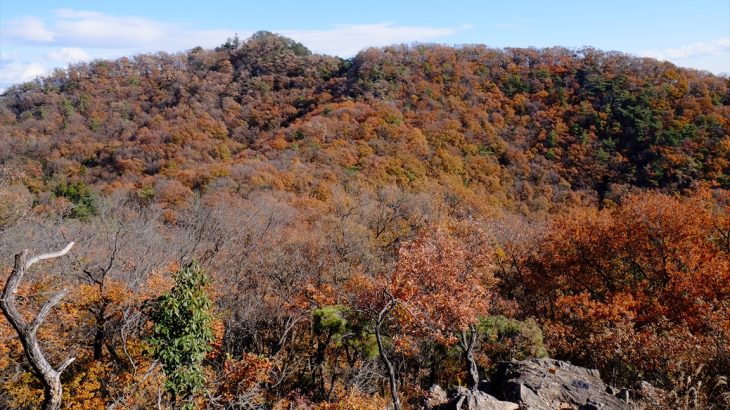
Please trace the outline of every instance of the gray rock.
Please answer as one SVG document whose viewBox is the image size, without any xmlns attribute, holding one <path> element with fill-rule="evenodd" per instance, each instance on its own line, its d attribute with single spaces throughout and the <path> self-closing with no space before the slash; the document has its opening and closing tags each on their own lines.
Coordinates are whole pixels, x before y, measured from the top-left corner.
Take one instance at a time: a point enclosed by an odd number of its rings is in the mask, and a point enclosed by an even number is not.
<svg viewBox="0 0 730 410">
<path fill-rule="evenodd" d="M 546 409 L 550 407 L 550 403 L 538 395 L 532 390 L 524 384 L 518 384 L 514 385 L 509 385 L 509 391 L 504 396 L 511 400 L 520 403 L 524 408 L 533 409 Z"/>
<path fill-rule="evenodd" d="M 434 384 L 429 390 L 428 397 L 426 401 L 426 408 L 436 408 L 440 405 L 444 404 L 448 401 L 448 397 L 447 393 L 443 388 L 436 384 Z"/>
<path fill-rule="evenodd" d="M 524 361 L 516 361 L 501 363 L 494 378 L 503 399 L 518 403 L 522 409 L 620 409 L 631 409 L 630 405 L 607 392 L 607 386 L 601 379 L 598 370 L 574 366 L 569 363 L 551 359 L 533 359 Z"/>
<path fill-rule="evenodd" d="M 663 389 L 657 388 L 645 381 L 642 381 L 637 384 L 635 391 L 636 401 L 633 406 L 637 409 L 659 408 L 661 403 L 666 400 L 666 393 Z"/>
<path fill-rule="evenodd" d="M 454 397 L 446 403 L 435 408 L 439 410 L 517 410 L 520 408 L 518 404 L 505 401 L 501 401 L 494 397 L 484 392 L 480 391 L 470 390 L 462 387 L 458 387 L 455 397 Z"/>
</svg>

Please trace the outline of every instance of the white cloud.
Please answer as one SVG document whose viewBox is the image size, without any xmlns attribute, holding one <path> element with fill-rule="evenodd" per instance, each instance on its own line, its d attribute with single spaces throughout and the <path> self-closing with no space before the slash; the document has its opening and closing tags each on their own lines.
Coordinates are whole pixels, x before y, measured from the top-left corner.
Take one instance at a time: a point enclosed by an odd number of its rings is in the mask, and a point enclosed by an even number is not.
<svg viewBox="0 0 730 410">
<path fill-rule="evenodd" d="M 0 51 L 0 62 L 8 62 L 16 60 L 19 56 L 19 52 L 10 52 Z"/>
<path fill-rule="evenodd" d="M 68 63 L 82 61 L 91 59 L 90 55 L 82 49 L 73 47 L 69 47 L 67 48 L 63 48 L 56 50 L 50 52 L 45 56 L 48 61 Z"/>
<path fill-rule="evenodd" d="M 658 59 L 665 60 L 685 59 L 713 55 L 717 55 L 730 54 L 730 37 L 726 38 L 719 38 L 712 41 L 704 42 L 699 42 L 681 47 L 662 50 L 644 50 L 640 52 L 641 55 Z"/>
<path fill-rule="evenodd" d="M 53 42 L 55 37 L 53 32 L 47 28 L 44 22 L 38 18 L 34 17 L 27 17 L 15 20 L 11 20 L 3 24 L 0 29 L 2 36 L 23 41 L 32 42 Z"/>
<path fill-rule="evenodd" d="M 5 27 L 10 39 L 22 42 L 48 42 L 58 46 L 80 48 L 121 48 L 138 52 L 164 51 L 179 51 L 197 46 L 212 47 L 219 45 L 236 32 L 244 37 L 253 31 L 244 29 L 222 29 L 206 30 L 192 28 L 184 25 L 168 23 L 137 16 L 115 16 L 95 11 L 60 9 L 54 12 L 53 18 L 46 22 L 34 17 L 8 22 Z M 400 26 L 389 23 L 371 24 L 349 24 L 321 30 L 279 30 L 281 34 L 292 37 L 315 51 L 350 57 L 363 48 L 401 43 L 428 41 L 452 35 L 469 28 L 469 26 L 454 27 Z"/>
<path fill-rule="evenodd" d="M 100 18 L 105 18 L 108 16 L 99 12 L 83 10 L 77 10 L 69 9 L 63 8 L 65 9 L 57 9 L 53 12 L 58 18 L 65 19 L 92 19 L 102 17 Z"/>
<path fill-rule="evenodd" d="M 93 59 L 88 53 L 79 48 L 61 48 L 52 50 L 43 55 L 37 55 L 36 58 L 25 59 L 21 58 L 22 53 L 14 52 L 3 52 L 0 56 L 0 93 L 6 87 L 12 84 L 26 82 L 35 79 L 36 77 L 46 75 L 52 72 L 54 67 L 64 67 L 71 63 Z"/>
<path fill-rule="evenodd" d="M 399 26 L 389 23 L 380 23 L 376 24 L 358 24 L 342 25 L 323 30 L 286 30 L 279 32 L 302 43 L 313 51 L 346 57 L 352 56 L 364 48 L 374 46 L 383 46 L 404 43 L 432 41 L 436 39 L 454 35 L 461 31 L 468 29 L 468 25 L 460 27 L 449 27 L 443 28 L 420 26 Z"/>
<path fill-rule="evenodd" d="M 169 51 L 178 51 L 198 46 L 211 47 L 220 44 L 236 30 L 201 30 L 177 24 L 173 24 L 136 16 L 115 16 L 99 12 L 83 10 L 60 9 L 53 12 L 53 17 L 45 21 L 35 17 L 28 17 L 2 23 L 2 40 L 23 44 L 33 44 L 44 43 L 57 46 L 79 48 L 111 48 L 131 50 L 138 53 L 164 50 Z"/>
<path fill-rule="evenodd" d="M 37 76 L 49 73 L 56 67 L 64 67 L 69 63 L 100 58 L 115 58 L 127 55 L 158 51 L 177 52 L 198 46 L 212 48 L 221 44 L 235 33 L 246 39 L 253 31 L 247 29 L 203 29 L 136 16 L 119 16 L 88 10 L 59 9 L 54 11 L 50 18 L 43 19 L 33 16 L 0 22 L 0 49 L 3 49 L 1 65 L 0 89 L 15 83 L 31 80 Z M 367 47 L 416 42 L 427 42 L 450 36 L 469 29 L 468 25 L 454 27 L 401 26 L 390 23 L 346 24 L 320 30 L 272 30 L 299 41 L 316 52 L 348 57 Z"/>
<path fill-rule="evenodd" d="M 138 45 L 146 43 L 157 43 L 164 39 L 174 27 L 146 18 L 131 16 L 113 16 L 102 13 L 90 11 L 79 11 L 63 9 L 55 11 L 56 19 L 52 25 L 60 43 L 71 45 L 91 47 L 102 46 L 102 47 L 132 45 Z"/>
<path fill-rule="evenodd" d="M 0 70 L 0 84 L 1 86 L 17 83 L 24 82 L 32 80 L 38 76 L 43 75 L 48 73 L 48 68 L 43 64 L 35 62 L 26 63 L 20 62 L 12 62 L 5 64 L 3 64 Z"/>
</svg>

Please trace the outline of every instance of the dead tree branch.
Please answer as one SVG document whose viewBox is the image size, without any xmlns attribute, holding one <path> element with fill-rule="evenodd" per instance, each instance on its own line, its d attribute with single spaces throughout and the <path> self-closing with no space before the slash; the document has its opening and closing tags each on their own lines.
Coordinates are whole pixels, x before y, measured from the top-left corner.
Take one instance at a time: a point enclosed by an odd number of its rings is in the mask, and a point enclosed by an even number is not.
<svg viewBox="0 0 730 410">
<path fill-rule="evenodd" d="M 39 344 L 37 337 L 37 331 L 49 314 L 53 307 L 57 305 L 68 292 L 65 288 L 57 293 L 44 304 L 33 320 L 28 324 L 20 313 L 16 304 L 16 294 L 21 281 L 26 271 L 34 264 L 43 260 L 60 257 L 68 253 L 75 243 L 71 242 L 63 249 L 57 252 L 46 253 L 29 258 L 27 249 L 15 255 L 15 261 L 14 268 L 5 285 L 0 303 L 0 307 L 3 313 L 17 333 L 32 368 L 41 380 L 44 386 L 44 410 L 60 410 L 62 397 L 62 386 L 60 380 L 61 373 L 74 361 L 75 357 L 69 357 L 56 369 L 48 361 Z"/>
</svg>

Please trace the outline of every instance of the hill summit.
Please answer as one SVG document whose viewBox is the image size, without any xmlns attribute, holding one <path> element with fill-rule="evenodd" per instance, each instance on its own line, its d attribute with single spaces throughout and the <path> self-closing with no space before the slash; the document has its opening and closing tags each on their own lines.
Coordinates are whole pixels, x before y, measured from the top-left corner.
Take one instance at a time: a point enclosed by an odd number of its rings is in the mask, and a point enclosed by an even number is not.
<svg viewBox="0 0 730 410">
<path fill-rule="evenodd" d="M 196 48 L 178 55 L 163 53 L 72 65 L 45 78 L 8 89 L 0 101 L 4 161 L 19 161 L 47 180 L 77 178 L 101 187 L 120 184 L 141 189 L 164 179 L 196 191 L 250 163 L 271 164 L 282 173 L 297 173 L 296 181 L 282 182 L 282 189 L 310 196 L 322 195 L 322 175 L 339 184 L 352 181 L 374 187 L 392 184 L 414 190 L 449 189 L 467 203 L 511 208 L 528 212 L 551 211 L 565 203 L 613 201 L 635 188 L 659 188 L 674 192 L 705 180 L 726 188 L 730 185 L 729 92 L 728 79 L 652 60 L 592 49 L 491 49 L 484 46 L 449 47 L 432 45 L 401 46 L 365 50 L 350 60 L 314 54 L 294 40 L 261 31 L 247 40 L 231 39 L 213 51 Z"/>
<path fill-rule="evenodd" d="M 7 319 L 0 322 L 0 408 L 75 408 L 416 409 L 444 402 L 459 407 L 477 403 L 594 408 L 601 403 L 624 407 L 627 399 L 662 408 L 727 408 L 730 328 L 730 79 L 657 61 L 589 48 L 497 49 L 481 46 L 415 45 L 365 49 L 350 60 L 315 54 L 298 42 L 266 31 L 245 40 L 233 37 L 212 51 L 197 47 L 180 54 L 159 53 L 76 64 L 35 81 L 11 87 L 0 96 L 0 256 L 7 283 L 0 305 Z"/>
</svg>

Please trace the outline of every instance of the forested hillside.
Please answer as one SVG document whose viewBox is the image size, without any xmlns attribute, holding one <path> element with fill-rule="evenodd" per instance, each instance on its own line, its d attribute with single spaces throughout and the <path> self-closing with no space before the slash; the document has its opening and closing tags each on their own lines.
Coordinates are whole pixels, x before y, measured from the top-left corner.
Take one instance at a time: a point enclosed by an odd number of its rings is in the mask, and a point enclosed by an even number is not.
<svg viewBox="0 0 730 410">
<path fill-rule="evenodd" d="M 57 289 L 70 290 L 38 331 L 42 347 L 55 366 L 71 355 L 77 359 L 61 374 L 67 408 L 140 408 L 188 403 L 211 408 L 384 408 L 397 396 L 405 408 L 419 408 L 430 385 L 471 385 L 504 359 L 549 356 L 596 368 L 613 385 L 632 387 L 643 379 L 665 390 L 668 407 L 692 397 L 702 405 L 724 405 L 730 357 L 730 79 L 653 60 L 591 49 L 493 49 L 479 45 L 454 47 L 423 45 L 368 49 L 349 60 L 314 54 L 295 41 L 263 31 L 244 41 L 234 37 L 215 50 L 193 49 L 180 55 L 163 53 L 76 64 L 36 81 L 11 87 L 0 98 L 0 278 L 10 275 L 14 255 L 27 247 L 36 255 L 76 242 L 68 256 L 33 266 L 18 290 L 18 305 L 30 319 Z M 3 319 L 0 323 L 0 408 L 36 408 L 43 399 L 43 387 L 29 365 L 14 329 Z M 179 302 L 195 294 L 196 332 L 179 345 L 165 341 Z M 200 356 L 201 362 L 182 372 L 174 355 Z"/>
</svg>

